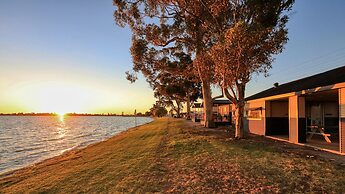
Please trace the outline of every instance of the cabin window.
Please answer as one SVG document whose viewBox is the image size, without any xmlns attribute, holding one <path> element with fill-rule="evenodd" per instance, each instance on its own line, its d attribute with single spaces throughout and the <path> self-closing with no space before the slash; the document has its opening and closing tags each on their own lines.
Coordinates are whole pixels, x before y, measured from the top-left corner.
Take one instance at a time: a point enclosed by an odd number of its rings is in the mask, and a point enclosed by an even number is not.
<svg viewBox="0 0 345 194">
<path fill-rule="evenodd" d="M 258 110 L 248 110 L 247 117 L 249 120 L 261 120 L 261 111 L 260 109 Z"/>
</svg>

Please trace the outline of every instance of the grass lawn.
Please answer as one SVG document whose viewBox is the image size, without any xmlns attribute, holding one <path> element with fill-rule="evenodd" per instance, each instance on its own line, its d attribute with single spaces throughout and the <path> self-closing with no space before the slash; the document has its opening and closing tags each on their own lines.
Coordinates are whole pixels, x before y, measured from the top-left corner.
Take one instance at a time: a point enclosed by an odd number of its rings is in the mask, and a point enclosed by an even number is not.
<svg viewBox="0 0 345 194">
<path fill-rule="evenodd" d="M 182 119 L 162 118 L 151 123 L 122 133 L 106 141 L 91 145 L 84 149 L 72 151 L 62 155 L 0 177 L 0 193 L 44 192 L 51 193 L 105 192 L 114 193 L 118 192 L 129 193 L 163 192 L 208 193 L 255 192 L 269 193 L 273 192 L 282 193 L 345 193 L 345 169 L 343 157 L 317 151 L 312 149 L 279 142 L 257 136 L 252 136 L 242 140 L 231 140 L 223 129 L 204 129 Z"/>
</svg>

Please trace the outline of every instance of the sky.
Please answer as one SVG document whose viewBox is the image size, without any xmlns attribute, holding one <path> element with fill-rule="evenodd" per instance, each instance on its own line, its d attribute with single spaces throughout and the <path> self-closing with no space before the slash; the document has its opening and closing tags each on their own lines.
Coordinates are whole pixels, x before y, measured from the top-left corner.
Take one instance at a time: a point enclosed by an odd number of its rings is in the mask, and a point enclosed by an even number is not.
<svg viewBox="0 0 345 194">
<path fill-rule="evenodd" d="M 345 1 L 339 0 L 326 1 L 322 0 L 296 0 L 287 26 L 289 30 L 289 40 L 282 53 L 277 56 L 275 61 L 272 65 L 269 77 L 259 76 L 254 76 L 248 86 L 246 95 L 248 96 L 269 88 L 276 82 L 281 84 L 322 72 L 345 65 L 345 10 Z"/>
<path fill-rule="evenodd" d="M 125 79 L 125 72 L 133 67 L 129 50 L 131 38 L 131 32 L 126 28 L 121 28 L 116 25 L 113 18 L 114 7 L 111 0 L 62 0 L 58 1 L 50 0 L 0 0 L 0 112 L 4 113 L 19 112 L 51 112 L 128 113 L 147 111 L 155 101 L 152 90 L 141 75 L 134 85 Z M 276 82 L 283 83 L 345 65 L 345 10 L 345 1 L 339 0 L 326 1 L 322 0 L 297 0 L 293 8 L 288 25 L 289 31 L 289 40 L 283 52 L 277 56 L 269 77 L 254 76 L 247 88 L 246 97 L 271 87 Z"/>
</svg>

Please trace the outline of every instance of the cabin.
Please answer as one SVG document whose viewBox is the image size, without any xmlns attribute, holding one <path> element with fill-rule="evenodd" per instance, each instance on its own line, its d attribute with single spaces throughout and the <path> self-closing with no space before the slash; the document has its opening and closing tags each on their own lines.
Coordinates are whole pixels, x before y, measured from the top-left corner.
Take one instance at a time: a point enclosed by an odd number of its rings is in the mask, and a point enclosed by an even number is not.
<svg viewBox="0 0 345 194">
<path fill-rule="evenodd" d="M 306 145 L 338 153 L 345 153 L 345 66 L 335 69 L 280 85 L 278 84 L 271 88 L 246 98 L 246 104 L 245 109 L 247 121 L 247 130 L 251 133 L 289 142 L 293 143 Z"/>
<path fill-rule="evenodd" d="M 194 103 L 191 107 L 192 109 L 191 114 L 192 112 L 191 118 L 193 122 L 200 122 L 201 119 L 203 114 L 202 115 L 203 110 L 203 106 L 202 108 L 201 103 Z"/>
<path fill-rule="evenodd" d="M 217 125 L 218 122 L 218 125 L 226 125 L 230 124 L 232 120 L 231 103 L 229 100 L 225 99 L 215 99 L 213 103 L 213 118 Z"/>
<path fill-rule="evenodd" d="M 212 106 L 213 114 L 213 118 L 216 125 L 216 126 L 220 126 L 231 125 L 232 121 L 231 103 L 229 100 L 225 99 L 217 99 L 213 100 L 213 108 Z M 204 124 L 203 115 L 204 115 L 203 110 L 203 105 L 201 102 L 199 111 L 198 113 L 201 124 Z"/>
</svg>

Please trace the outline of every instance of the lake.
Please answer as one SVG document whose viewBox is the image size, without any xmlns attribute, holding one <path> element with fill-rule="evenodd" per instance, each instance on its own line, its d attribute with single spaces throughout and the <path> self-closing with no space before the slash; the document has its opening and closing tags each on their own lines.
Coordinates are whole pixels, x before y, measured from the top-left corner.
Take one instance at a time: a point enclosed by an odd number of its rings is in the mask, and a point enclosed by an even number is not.
<svg viewBox="0 0 345 194">
<path fill-rule="evenodd" d="M 0 174 L 29 165 L 61 154 L 66 151 L 76 148 L 81 148 L 93 143 L 101 141 L 136 125 L 141 125 L 152 121 L 152 118 L 146 117 L 137 117 L 136 122 L 134 117 L 100 116 L 12 116 L 0 116 Z"/>
</svg>

